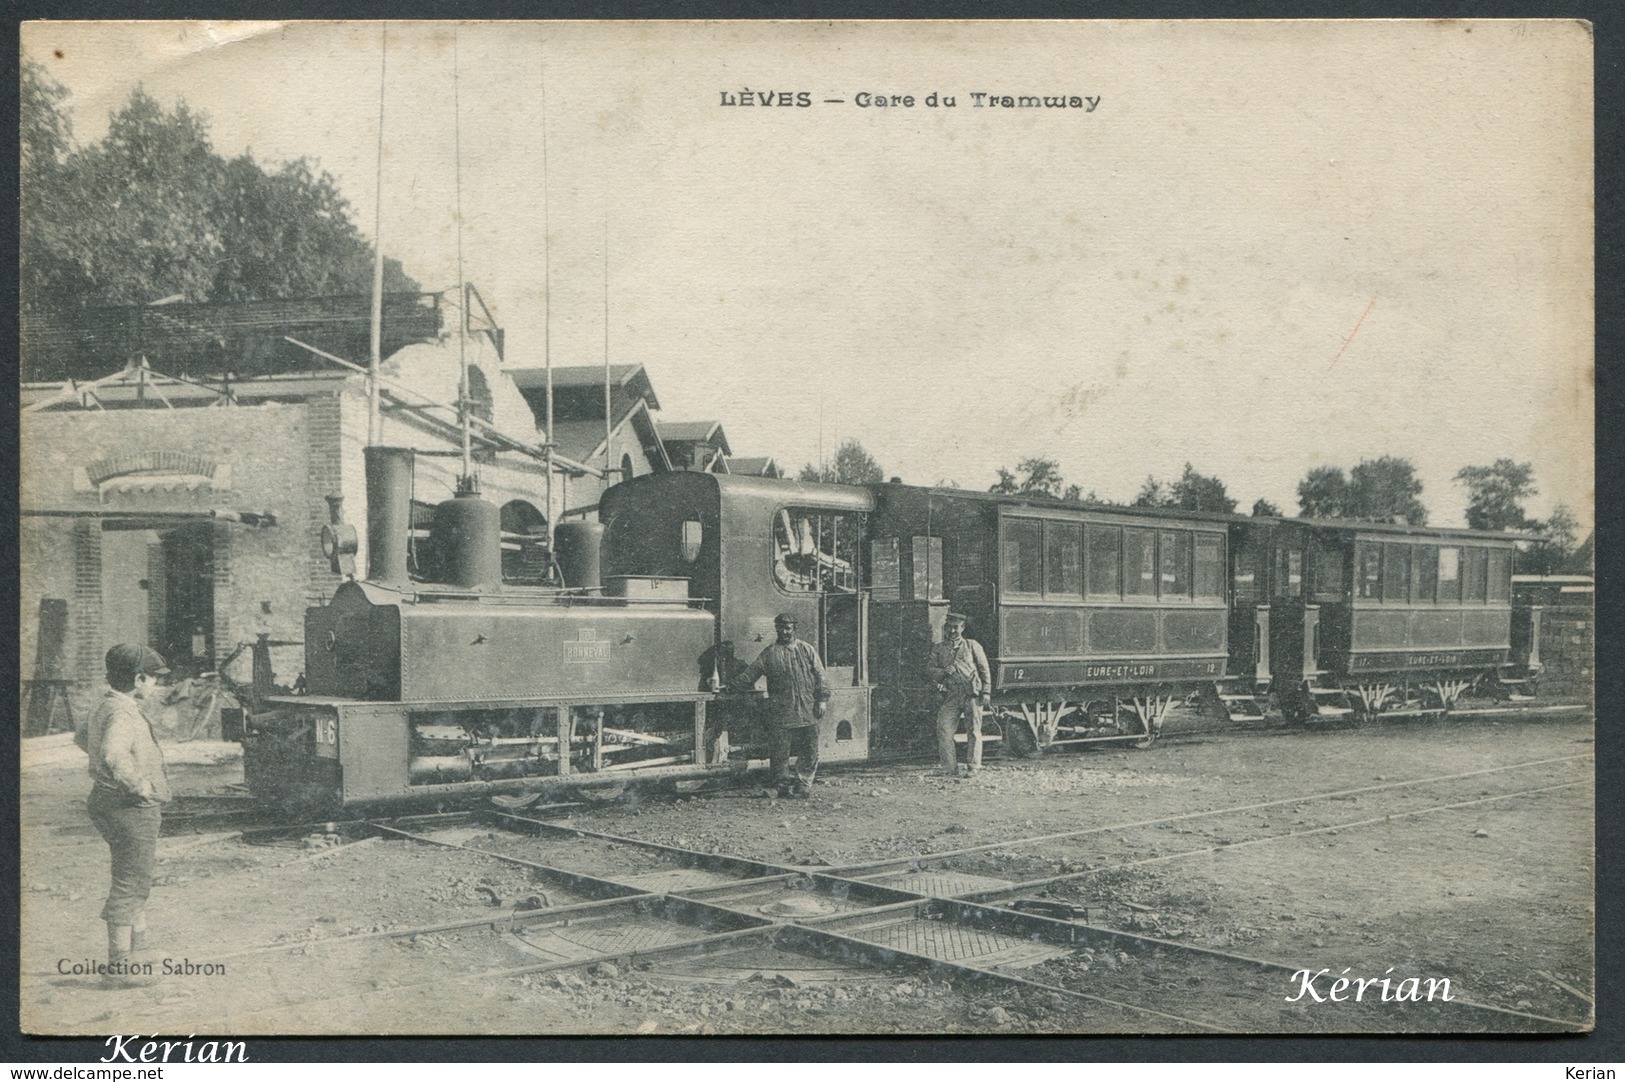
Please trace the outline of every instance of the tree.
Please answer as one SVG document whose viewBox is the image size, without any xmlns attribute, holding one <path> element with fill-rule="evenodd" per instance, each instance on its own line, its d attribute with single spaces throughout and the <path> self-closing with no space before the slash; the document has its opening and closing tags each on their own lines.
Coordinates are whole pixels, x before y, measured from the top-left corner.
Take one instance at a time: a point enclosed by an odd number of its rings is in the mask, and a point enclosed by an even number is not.
<svg viewBox="0 0 1625 1082">
<path fill-rule="evenodd" d="M 1351 503 L 1348 481 L 1341 467 L 1323 466 L 1313 468 L 1299 484 L 1297 489 L 1300 513 L 1304 518 L 1337 518 L 1352 517 Z"/>
<path fill-rule="evenodd" d="M 64 247 L 64 234 L 74 220 L 73 192 L 69 190 L 64 163 L 71 148 L 71 126 L 62 105 L 70 92 L 51 78 L 40 64 L 25 57 L 21 63 L 19 110 L 19 210 L 20 216 L 19 261 L 24 273 L 19 284 L 23 305 L 30 308 L 38 289 L 32 287 L 31 277 L 51 282 L 70 272 L 59 254 Z"/>
<path fill-rule="evenodd" d="M 1525 514 L 1521 501 L 1539 493 L 1534 484 L 1532 463 L 1517 463 L 1503 457 L 1490 466 L 1467 466 L 1458 471 L 1453 480 L 1466 486 L 1469 499 L 1466 516 L 1469 527 L 1483 530 L 1520 531 L 1538 528 L 1540 524 Z"/>
<path fill-rule="evenodd" d="M 1134 501 L 1132 506 L 1145 507 L 1163 507 L 1192 511 L 1233 513 L 1237 502 L 1228 496 L 1224 484 L 1218 478 L 1199 474 L 1188 461 L 1180 478 L 1172 483 L 1164 483 L 1151 476 L 1147 477 Z"/>
<path fill-rule="evenodd" d="M 1560 573 L 1575 551 L 1578 543 L 1579 522 L 1568 508 L 1560 504 L 1554 508 L 1549 518 L 1544 523 L 1536 522 L 1530 524 L 1544 535 L 1544 540 L 1528 546 L 1520 545 L 1515 556 L 1515 571 L 1521 573 L 1547 575 Z"/>
<path fill-rule="evenodd" d="M 1130 506 L 1151 508 L 1169 506 L 1171 502 L 1171 496 L 1166 485 L 1152 476 L 1148 474 Z"/>
<path fill-rule="evenodd" d="M 111 117 L 105 138 L 75 149 L 63 104 L 69 94 L 37 64 L 25 59 L 22 69 L 21 277 L 20 300 L 25 309 L 90 305 L 137 305 L 175 296 L 190 301 L 258 300 L 341 293 L 365 293 L 371 290 L 373 250 L 361 235 L 333 178 L 302 158 L 267 172 L 246 153 L 228 162 L 213 150 L 205 117 L 181 103 L 169 110 L 139 87 Z M 386 260 L 385 289 L 418 291 L 396 261 Z"/>
<path fill-rule="evenodd" d="M 1350 471 L 1349 488 L 1354 517 L 1376 521 L 1390 521 L 1401 519 L 1412 526 L 1426 525 L 1428 513 L 1418 498 L 1423 488 L 1422 483 L 1415 478 L 1413 465 L 1407 460 L 1393 456 L 1383 456 L 1374 460 L 1363 460 Z"/>
<path fill-rule="evenodd" d="M 1251 513 L 1252 517 L 1265 517 L 1282 518 L 1283 514 L 1277 505 L 1265 498 L 1259 498 L 1252 506 Z"/>
<path fill-rule="evenodd" d="M 849 484 L 866 484 L 883 482 L 885 473 L 874 458 L 863 447 L 859 441 L 851 439 L 843 442 L 838 449 L 832 464 L 827 464 L 821 468 L 809 463 L 802 468 L 798 477 L 801 481 Z"/>
<path fill-rule="evenodd" d="M 1300 514 L 1313 518 L 1339 518 L 1386 522 L 1400 519 L 1412 525 L 1425 525 L 1428 513 L 1418 498 L 1424 486 L 1415 478 L 1413 465 L 1403 458 L 1384 456 L 1373 460 L 1363 460 L 1345 476 L 1341 468 L 1328 466 L 1312 468 L 1298 486 Z"/>
<path fill-rule="evenodd" d="M 1180 479 L 1169 486 L 1174 506 L 1184 510 L 1228 514 L 1234 512 L 1237 502 L 1228 496 L 1224 484 L 1216 477 L 1203 475 L 1195 471 L 1191 463 L 1186 462 Z"/>
<path fill-rule="evenodd" d="M 1079 486 L 1066 484 L 1061 474 L 1057 460 L 1043 457 L 1029 457 L 1018 462 L 1016 473 L 1002 467 L 998 469 L 998 478 L 988 491 L 1008 495 L 1037 495 L 1075 500 L 1082 496 Z"/>
</svg>

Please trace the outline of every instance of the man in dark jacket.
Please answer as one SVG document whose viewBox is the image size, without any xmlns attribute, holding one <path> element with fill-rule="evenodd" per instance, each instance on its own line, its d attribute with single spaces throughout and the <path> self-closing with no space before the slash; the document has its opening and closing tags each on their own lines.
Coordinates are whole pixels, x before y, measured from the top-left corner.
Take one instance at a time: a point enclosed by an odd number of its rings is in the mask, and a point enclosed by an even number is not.
<svg viewBox="0 0 1625 1082">
<path fill-rule="evenodd" d="M 737 687 L 752 687 L 764 674 L 767 678 L 768 699 L 767 712 L 773 735 L 772 769 L 779 794 L 809 798 L 819 763 L 817 720 L 822 719 L 831 696 L 822 662 L 814 646 L 795 637 L 796 618 L 791 613 L 782 613 L 775 618 L 777 641 L 763 649 L 759 657 L 738 676 Z M 792 774 L 789 764 L 792 753 L 797 761 Z"/>
<path fill-rule="evenodd" d="M 109 688 L 90 719 L 75 735 L 75 742 L 89 754 L 89 772 L 94 786 L 86 804 L 92 822 L 111 848 L 111 887 L 101 915 L 107 926 L 108 964 L 101 977 L 108 987 L 140 987 L 157 982 L 150 961 L 145 959 L 147 926 L 145 908 L 157 864 L 156 849 L 163 805 L 172 799 L 161 752 L 150 725 L 138 705 L 168 672 L 163 656 L 143 645 L 121 643 L 108 650 L 105 665 Z"/>
</svg>

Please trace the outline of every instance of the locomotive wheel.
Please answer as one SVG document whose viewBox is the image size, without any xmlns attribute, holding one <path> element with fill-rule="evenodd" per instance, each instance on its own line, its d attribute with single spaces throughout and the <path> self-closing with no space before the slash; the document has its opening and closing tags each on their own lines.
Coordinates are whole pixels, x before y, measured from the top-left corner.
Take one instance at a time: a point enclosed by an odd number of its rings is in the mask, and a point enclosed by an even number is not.
<svg viewBox="0 0 1625 1082">
<path fill-rule="evenodd" d="M 1003 740 L 1008 756 L 1012 758 L 1033 759 L 1041 757 L 1042 753 L 1033 734 L 1025 722 L 1016 720 L 1004 720 L 1003 725 Z"/>
</svg>

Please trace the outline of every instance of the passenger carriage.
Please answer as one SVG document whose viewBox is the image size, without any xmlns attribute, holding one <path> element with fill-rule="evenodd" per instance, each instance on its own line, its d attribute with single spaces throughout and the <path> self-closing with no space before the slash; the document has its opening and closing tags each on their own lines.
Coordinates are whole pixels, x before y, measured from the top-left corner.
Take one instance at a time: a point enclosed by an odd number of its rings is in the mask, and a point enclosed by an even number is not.
<svg viewBox="0 0 1625 1082">
<path fill-rule="evenodd" d="M 1233 620 L 1250 607 L 1261 614 L 1260 650 L 1241 662 L 1267 674 L 1282 712 L 1291 719 L 1348 718 L 1355 720 L 1448 712 L 1467 693 L 1514 701 L 1532 697 L 1539 672 L 1539 607 L 1512 605 L 1511 573 L 1516 535 L 1490 532 L 1323 520 L 1259 520 L 1234 527 Z"/>
<path fill-rule="evenodd" d="M 1226 595 L 1227 533 L 1232 517 L 1146 509 L 1109 508 L 1036 498 L 887 485 L 876 486 L 870 545 L 877 714 L 930 718 L 935 692 L 922 669 L 926 649 L 939 635 L 948 608 L 967 614 L 970 636 L 982 643 L 989 656 L 993 681 L 990 725 L 1017 754 L 1053 745 L 1110 741 L 1147 745 L 1157 737 L 1171 710 L 1180 703 L 1214 695 L 1226 672 L 1230 631 Z"/>
</svg>

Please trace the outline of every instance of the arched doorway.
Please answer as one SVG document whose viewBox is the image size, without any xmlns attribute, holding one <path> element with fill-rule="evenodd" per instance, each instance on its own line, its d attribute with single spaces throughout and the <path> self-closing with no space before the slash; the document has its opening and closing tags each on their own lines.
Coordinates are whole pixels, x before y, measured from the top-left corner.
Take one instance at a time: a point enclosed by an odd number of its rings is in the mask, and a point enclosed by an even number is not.
<svg viewBox="0 0 1625 1082">
<path fill-rule="evenodd" d="M 502 540 L 502 578 L 505 583 L 520 585 L 542 585 L 548 583 L 551 562 L 546 515 L 526 500 L 513 500 L 501 506 L 499 517 Z"/>
</svg>

